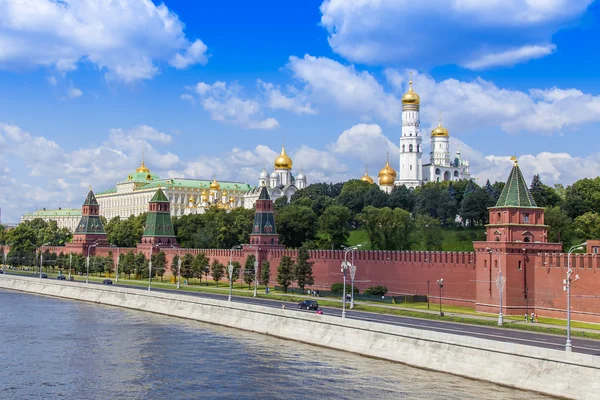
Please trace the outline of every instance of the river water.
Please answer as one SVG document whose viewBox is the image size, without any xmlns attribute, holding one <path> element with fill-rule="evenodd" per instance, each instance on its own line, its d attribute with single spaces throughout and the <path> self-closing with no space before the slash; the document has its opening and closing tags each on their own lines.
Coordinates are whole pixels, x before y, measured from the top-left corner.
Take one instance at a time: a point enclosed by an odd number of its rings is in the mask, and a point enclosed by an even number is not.
<svg viewBox="0 0 600 400">
<path fill-rule="evenodd" d="M 118 308 L 0 290 L 0 399 L 288 399 L 492 399 L 549 399 L 544 396 L 387 362 L 212 325 Z"/>
</svg>

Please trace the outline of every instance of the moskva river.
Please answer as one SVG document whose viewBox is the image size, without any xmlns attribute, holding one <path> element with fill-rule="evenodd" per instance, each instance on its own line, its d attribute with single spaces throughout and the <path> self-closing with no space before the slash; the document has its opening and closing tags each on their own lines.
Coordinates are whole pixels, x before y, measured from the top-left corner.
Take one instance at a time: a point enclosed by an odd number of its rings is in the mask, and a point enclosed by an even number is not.
<svg viewBox="0 0 600 400">
<path fill-rule="evenodd" d="M 302 399 L 458 399 L 549 399 L 543 396 L 452 376 L 269 337 L 175 318 L 104 306 L 0 290 L 0 399 Z"/>
</svg>

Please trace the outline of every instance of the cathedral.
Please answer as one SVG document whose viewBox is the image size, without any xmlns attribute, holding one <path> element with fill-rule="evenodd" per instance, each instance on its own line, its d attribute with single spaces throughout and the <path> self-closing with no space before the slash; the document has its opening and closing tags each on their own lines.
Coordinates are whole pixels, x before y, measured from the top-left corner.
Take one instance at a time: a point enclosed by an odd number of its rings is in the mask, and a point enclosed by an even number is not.
<svg viewBox="0 0 600 400">
<path fill-rule="evenodd" d="M 389 159 L 386 159 L 386 164 L 380 171 L 378 177 L 378 183 L 381 189 L 389 194 L 395 186 L 400 186 L 404 185 L 409 188 L 414 188 L 428 182 L 451 181 L 456 181 L 464 179 L 471 179 L 468 160 L 462 160 L 459 148 L 451 161 L 449 145 L 449 131 L 442 126 L 441 117 L 438 126 L 431 131 L 430 144 L 429 163 L 423 165 L 422 154 L 423 156 L 422 138 L 420 131 L 420 96 L 412 90 L 412 81 L 410 81 L 408 91 L 402 96 L 402 133 L 400 139 L 399 174 L 389 165 Z M 361 180 L 371 183 L 375 183 L 366 171 Z"/>
<path fill-rule="evenodd" d="M 274 201 L 283 196 L 287 198 L 288 202 L 296 191 L 307 187 L 307 178 L 301 169 L 297 177 L 292 176 L 292 167 L 293 163 L 290 157 L 286 153 L 285 148 L 283 145 L 280 155 L 275 159 L 273 172 L 269 174 L 265 167 L 259 176 L 257 188 L 249 189 L 244 195 L 244 208 L 252 208 L 260 195 L 262 187 L 266 187 L 270 199 Z"/>
</svg>

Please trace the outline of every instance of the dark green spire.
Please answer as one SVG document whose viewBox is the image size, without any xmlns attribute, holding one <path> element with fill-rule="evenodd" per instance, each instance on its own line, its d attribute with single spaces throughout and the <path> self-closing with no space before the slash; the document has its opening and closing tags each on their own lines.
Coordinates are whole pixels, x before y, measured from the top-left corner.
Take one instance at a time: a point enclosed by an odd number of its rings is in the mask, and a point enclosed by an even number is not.
<svg viewBox="0 0 600 400">
<path fill-rule="evenodd" d="M 512 157 L 511 159 L 514 163 L 514 165 L 502 192 L 495 206 L 496 207 L 537 207 L 537 206 L 529 190 L 518 165 L 516 157 Z"/>
<path fill-rule="evenodd" d="M 150 203 L 161 202 L 166 202 L 168 203 L 169 201 L 165 194 L 164 193 L 160 187 L 150 201 Z"/>
<path fill-rule="evenodd" d="M 98 203 L 92 190 L 90 188 L 90 190 L 87 196 L 83 205 L 98 205 Z"/>
<path fill-rule="evenodd" d="M 270 200 L 270 197 L 267 189 L 266 186 L 262 186 L 259 194 L 258 200 Z"/>
<path fill-rule="evenodd" d="M 170 202 L 160 187 L 149 202 L 149 209 L 144 230 L 143 236 L 148 237 L 175 237 L 175 235 L 172 224 L 170 212 Z"/>
</svg>

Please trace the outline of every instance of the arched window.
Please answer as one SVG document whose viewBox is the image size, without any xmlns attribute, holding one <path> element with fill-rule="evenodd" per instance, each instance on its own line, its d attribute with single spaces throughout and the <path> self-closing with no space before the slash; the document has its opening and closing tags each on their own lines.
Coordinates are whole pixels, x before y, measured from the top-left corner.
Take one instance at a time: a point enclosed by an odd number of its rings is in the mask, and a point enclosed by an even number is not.
<svg viewBox="0 0 600 400">
<path fill-rule="evenodd" d="M 440 169 L 438 168 L 436 168 L 435 173 L 437 175 L 441 174 L 440 173 Z"/>
<path fill-rule="evenodd" d="M 519 260 L 518 263 L 518 270 L 521 271 L 522 269 L 522 261 Z"/>
<path fill-rule="evenodd" d="M 402 152 L 405 152 L 405 146 L 403 143 L 402 148 Z"/>
<path fill-rule="evenodd" d="M 524 242 L 530 242 L 530 238 L 527 236 L 524 237 Z"/>
<path fill-rule="evenodd" d="M 444 180 L 446 181 L 450 180 L 450 173 L 449 171 L 445 171 L 444 176 Z"/>
<path fill-rule="evenodd" d="M 458 177 L 459 175 L 459 173 L 456 169 L 454 172 L 454 177 Z"/>
<path fill-rule="evenodd" d="M 411 143 L 409 146 L 409 152 L 412 153 L 413 151 L 413 146 Z"/>
<path fill-rule="evenodd" d="M 487 269 L 487 260 L 484 260 L 484 269 Z"/>
</svg>

